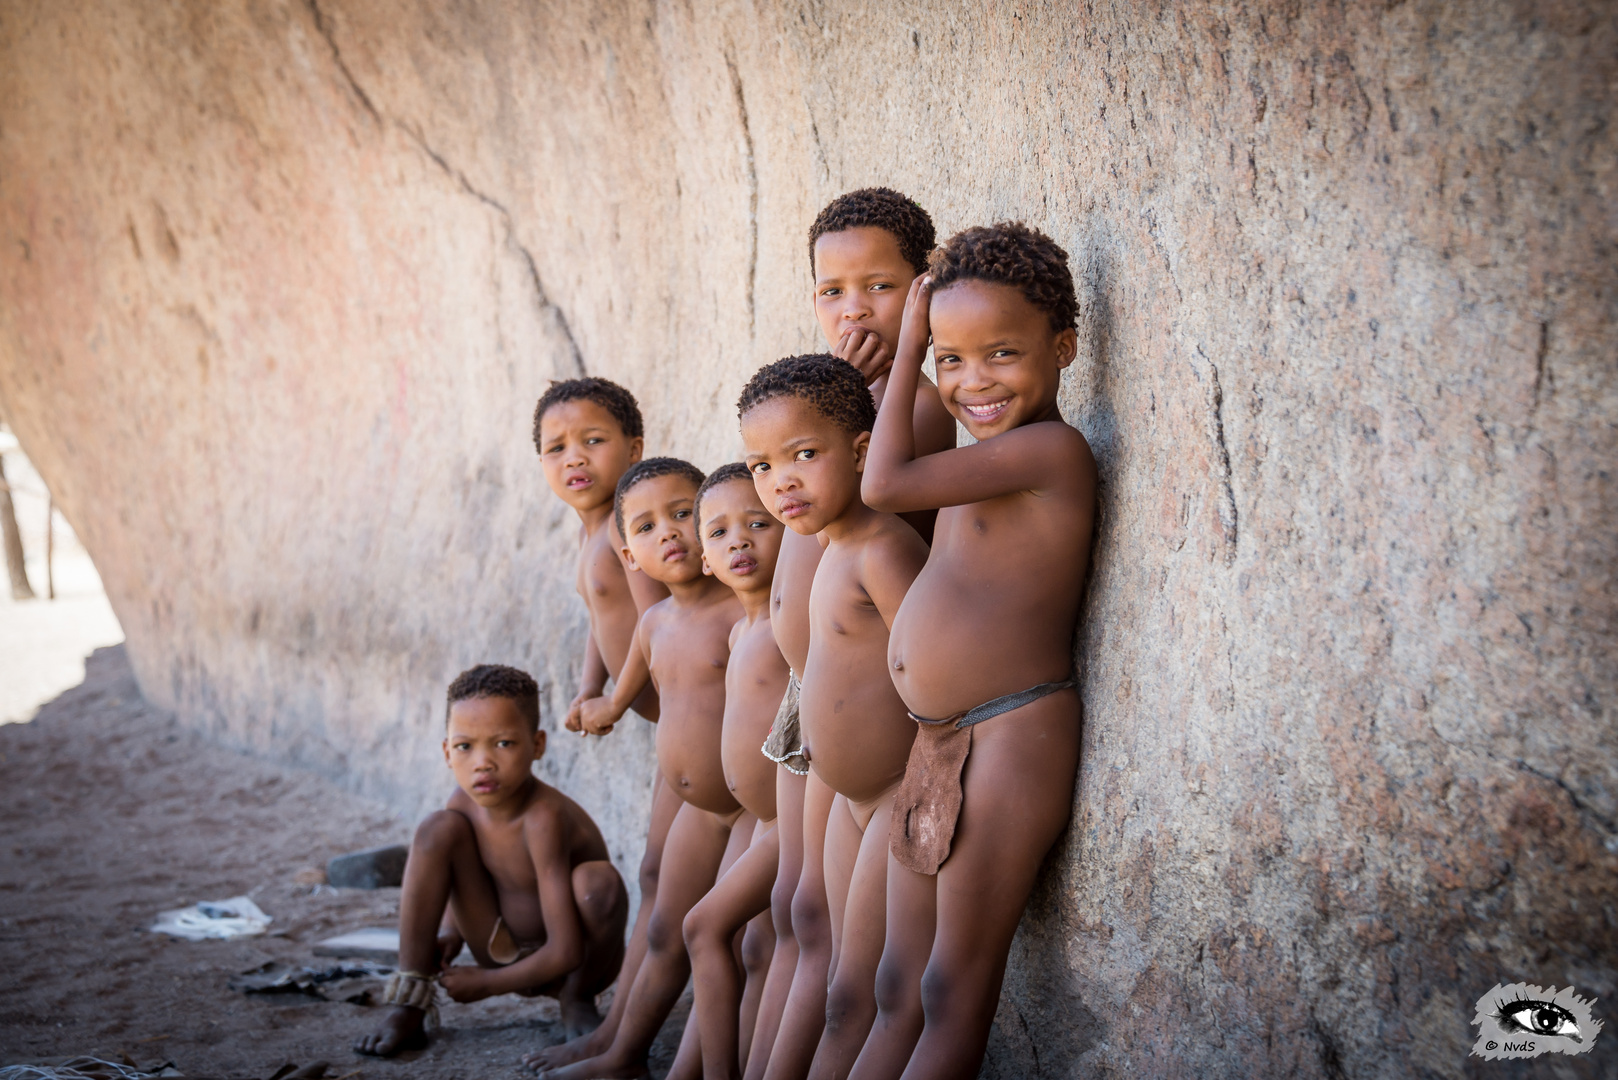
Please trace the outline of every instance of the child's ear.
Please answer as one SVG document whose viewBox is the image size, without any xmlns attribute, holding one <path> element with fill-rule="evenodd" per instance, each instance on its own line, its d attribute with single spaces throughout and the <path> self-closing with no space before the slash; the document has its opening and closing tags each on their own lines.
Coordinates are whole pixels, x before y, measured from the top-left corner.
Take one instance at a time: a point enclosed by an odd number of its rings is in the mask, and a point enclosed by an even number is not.
<svg viewBox="0 0 1618 1080">
<path fill-rule="evenodd" d="M 543 758 L 547 748 L 547 731 L 543 728 L 537 728 L 534 737 L 534 750 L 533 761 L 537 763 Z"/>
<path fill-rule="evenodd" d="M 635 437 L 629 440 L 629 462 L 634 463 L 641 461 L 644 448 L 644 437 Z"/>
<path fill-rule="evenodd" d="M 1072 364 L 1076 356 L 1077 346 L 1076 329 L 1069 327 L 1059 332 L 1056 336 L 1055 341 L 1058 369 L 1064 369 Z"/>
<path fill-rule="evenodd" d="M 853 441 L 853 449 L 855 457 L 854 465 L 856 473 L 863 473 L 863 469 L 867 455 L 872 432 L 866 431 L 857 435 Z"/>
<path fill-rule="evenodd" d="M 704 553 L 701 557 L 702 571 L 705 576 L 713 576 L 713 571 L 708 561 L 706 554 Z"/>
<path fill-rule="evenodd" d="M 446 766 L 452 768 L 450 757 L 450 750 L 447 735 L 442 742 L 442 750 Z"/>
<path fill-rule="evenodd" d="M 630 570 L 640 571 L 640 569 L 629 546 L 626 545 L 620 549 L 627 566 Z"/>
</svg>

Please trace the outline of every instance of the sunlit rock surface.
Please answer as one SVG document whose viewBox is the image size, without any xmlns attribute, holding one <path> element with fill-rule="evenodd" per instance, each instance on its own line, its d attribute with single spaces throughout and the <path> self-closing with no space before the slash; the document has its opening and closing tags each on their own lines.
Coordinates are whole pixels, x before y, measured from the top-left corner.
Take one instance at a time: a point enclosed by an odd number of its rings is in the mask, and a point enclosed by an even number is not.
<svg viewBox="0 0 1618 1080">
<path fill-rule="evenodd" d="M 816 345 L 803 236 L 816 208 L 846 188 L 885 182 L 918 196 L 944 230 L 1014 216 L 1044 227 L 1070 250 L 1086 310 L 1064 408 L 1095 445 L 1104 480 L 1095 572 L 1078 649 L 1088 727 L 1074 816 L 1015 947 L 986 1075 L 1463 1075 L 1473 1002 L 1499 980 L 1575 985 L 1611 1000 L 1615 983 L 1615 619 L 1614 88 L 1618 19 L 1603 4 L 825 5 L 6 2 L 0 5 L 0 404 L 100 567 L 146 694 L 196 727 L 415 808 L 441 796 L 442 686 L 472 661 L 510 661 L 537 672 L 553 722 L 574 689 L 584 614 L 572 591 L 573 518 L 545 489 L 529 439 L 531 405 L 549 379 L 589 371 L 626 382 L 647 407 L 649 448 L 715 466 L 737 452 L 731 402 L 759 363 Z M 653 770 L 650 727 L 636 720 L 600 743 L 555 736 L 545 770 L 597 813 L 632 880 Z"/>
</svg>

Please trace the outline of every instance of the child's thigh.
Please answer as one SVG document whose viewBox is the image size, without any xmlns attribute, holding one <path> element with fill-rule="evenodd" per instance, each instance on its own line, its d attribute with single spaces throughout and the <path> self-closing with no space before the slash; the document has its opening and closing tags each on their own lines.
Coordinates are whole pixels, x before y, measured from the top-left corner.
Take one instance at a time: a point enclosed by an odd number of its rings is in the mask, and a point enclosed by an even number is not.
<svg viewBox="0 0 1618 1080">
<path fill-rule="evenodd" d="M 878 980 L 879 1005 L 885 996 L 894 1007 L 914 998 L 919 991 L 920 978 L 929 960 L 935 940 L 937 919 L 937 877 L 912 871 L 899 862 L 889 851 L 887 855 L 887 883 L 885 936 Z"/>
<path fill-rule="evenodd" d="M 839 794 L 833 801 L 828 816 L 824 836 L 823 881 L 832 934 L 833 964 L 835 968 L 840 948 L 849 890 L 863 837 L 853 817 L 848 801 Z"/>
<path fill-rule="evenodd" d="M 776 830 L 772 829 L 750 844 L 747 849 L 719 878 L 686 919 L 686 934 L 689 942 L 695 934 L 710 933 L 728 943 L 737 930 L 762 911 L 768 911 L 771 891 L 775 878 L 777 859 Z"/>
<path fill-rule="evenodd" d="M 951 850 L 936 879 L 937 932 L 930 968 L 971 966 L 980 976 L 1002 963 L 1041 863 L 1071 816 L 1079 737 L 1077 694 L 1066 690 L 987 722 L 976 732 L 963 775 L 964 797 Z"/>
<path fill-rule="evenodd" d="M 886 925 L 886 896 L 888 869 L 889 826 L 891 817 L 891 800 L 887 800 L 871 817 L 862 836 L 854 867 L 851 874 L 843 920 L 842 943 L 839 976 L 846 974 L 859 979 L 868 991 L 882 951 Z"/>
<path fill-rule="evenodd" d="M 714 815 L 684 803 L 675 815 L 664 850 L 659 883 L 652 919 L 662 924 L 663 931 L 671 931 L 674 939 L 681 938 L 684 917 L 707 892 L 714 882 L 730 837 L 730 828 Z"/>
</svg>

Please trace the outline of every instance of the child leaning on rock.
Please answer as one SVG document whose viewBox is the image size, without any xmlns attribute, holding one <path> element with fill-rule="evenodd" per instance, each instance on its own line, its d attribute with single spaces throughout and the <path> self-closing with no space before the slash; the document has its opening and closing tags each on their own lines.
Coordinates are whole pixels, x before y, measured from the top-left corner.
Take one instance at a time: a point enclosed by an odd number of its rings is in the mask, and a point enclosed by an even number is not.
<svg viewBox="0 0 1618 1080">
<path fill-rule="evenodd" d="M 861 491 L 868 504 L 893 513 L 938 507 L 933 546 L 894 618 L 888 659 L 894 684 L 919 729 L 892 812 L 888 935 L 881 962 L 878 1018 L 851 1075 L 854 1079 L 976 1077 L 995 1010 L 1009 947 L 1042 860 L 1069 821 L 1079 752 L 1080 704 L 1072 673 L 1072 646 L 1093 528 L 1096 470 L 1088 443 L 1058 411 L 1059 374 L 1075 359 L 1077 302 L 1065 252 L 1047 237 L 1016 222 L 963 231 L 932 254 L 928 275 L 912 285 L 889 391 L 900 402 L 919 376 L 930 335 L 942 401 L 978 442 L 918 458 L 909 410 L 881 409 L 870 443 Z"/>
<path fill-rule="evenodd" d="M 628 897 L 597 825 L 576 802 L 531 774 L 532 765 L 545 754 L 545 733 L 539 729 L 538 687 L 529 675 L 507 666 L 480 665 L 460 674 L 449 687 L 443 754 L 458 786 L 444 806 L 421 823 L 412 842 L 400 900 L 400 970 L 389 982 L 382 1004 L 392 1007 L 379 1028 L 356 1043 L 357 1052 L 384 1057 L 426 1045 L 425 1019 L 440 986 L 452 999 L 464 1003 L 503 993 L 555 997 L 570 1031 L 600 1023 L 593 1000 L 615 979 L 623 958 Z M 477 966 L 447 966 L 467 944 Z"/>
</svg>

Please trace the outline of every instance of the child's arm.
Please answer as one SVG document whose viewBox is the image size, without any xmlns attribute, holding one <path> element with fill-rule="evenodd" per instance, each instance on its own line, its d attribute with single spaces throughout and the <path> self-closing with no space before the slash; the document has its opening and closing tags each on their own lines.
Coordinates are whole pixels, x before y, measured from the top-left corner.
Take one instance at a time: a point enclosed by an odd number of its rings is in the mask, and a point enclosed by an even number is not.
<svg viewBox="0 0 1618 1080">
<path fill-rule="evenodd" d="M 646 623 L 650 614 L 649 610 L 639 621 L 622 669 L 617 678 L 612 695 L 608 697 L 597 696 L 581 703 L 579 707 L 581 729 L 583 733 L 603 736 L 609 734 L 645 688 L 650 680 L 649 666 L 643 644 Z"/>
<path fill-rule="evenodd" d="M 859 583 L 873 603 L 887 628 L 891 630 L 901 602 L 926 562 L 928 554 L 927 546 L 914 536 L 908 543 L 901 537 L 889 537 L 875 543 L 866 549 L 860 564 Z"/>
<path fill-rule="evenodd" d="M 525 830 L 530 856 L 534 864 L 546 941 L 537 951 L 505 967 L 488 969 L 466 966 L 447 967 L 440 975 L 440 984 L 455 1001 L 473 1001 L 489 996 L 538 988 L 563 978 L 580 966 L 585 957 L 585 940 L 573 893 L 571 868 L 557 815 L 548 814 L 532 814 Z"/>
<path fill-rule="evenodd" d="M 897 513 L 974 503 L 1020 490 L 1048 487 L 1062 462 L 1070 460 L 1084 440 L 1066 424 L 1031 424 L 969 446 L 955 448 L 917 458 L 909 401 L 913 398 L 930 337 L 929 312 L 932 279 L 926 275 L 914 281 L 907 303 L 899 350 L 889 376 L 889 387 L 870 440 L 861 486 L 862 499 L 874 509 Z"/>
<path fill-rule="evenodd" d="M 580 718 L 580 707 L 584 701 L 602 696 L 609 673 L 599 651 L 593 632 L 587 631 L 585 656 L 579 691 L 570 703 L 564 724 L 566 730 L 581 731 Z"/>
</svg>

